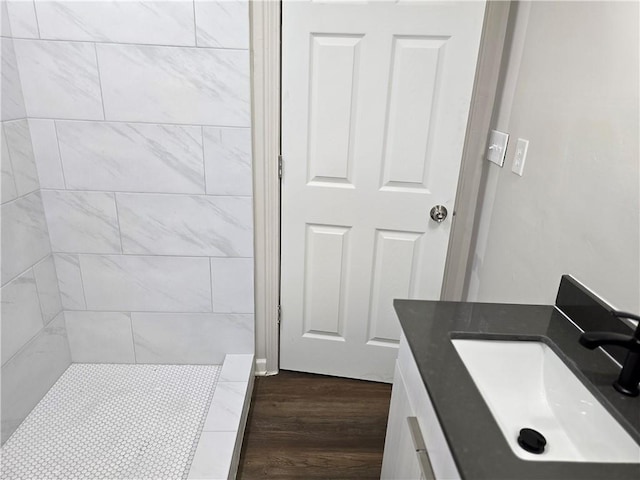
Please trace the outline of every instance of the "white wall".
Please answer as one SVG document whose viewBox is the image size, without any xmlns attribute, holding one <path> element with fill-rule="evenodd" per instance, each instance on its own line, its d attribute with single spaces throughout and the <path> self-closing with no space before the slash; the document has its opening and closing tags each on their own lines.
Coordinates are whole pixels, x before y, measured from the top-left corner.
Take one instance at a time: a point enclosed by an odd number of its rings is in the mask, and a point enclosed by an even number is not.
<svg viewBox="0 0 640 480">
<path fill-rule="evenodd" d="M 1 295 L 2 385 L 1 411 L 2 423 L 2 444 L 7 439 L 68 366 L 71 361 L 54 262 L 52 255 L 32 145 L 10 27 L 6 13 L 6 4 L 2 1 L 2 34 L 1 43 L 2 77 L 0 93 L 2 99 L 0 140 L 1 146 L 1 202 L 0 211 L 2 236 L 1 253 Z"/>
<path fill-rule="evenodd" d="M 20 26 L 15 48 L 50 237 L 74 362 L 152 363 L 221 363 L 226 353 L 254 353 L 253 274 L 249 48 L 249 20 L 247 1 L 143 1 L 89 2 L 38 0 L 10 8 L 10 22 Z"/>
<path fill-rule="evenodd" d="M 637 2 L 534 2 L 519 5 L 514 24 L 513 41 L 494 127 L 511 135 L 504 169 L 488 163 L 469 287 L 468 300 L 488 302 L 553 303 L 561 274 L 571 273 L 619 308 L 640 311 L 640 253 L 639 52 L 639 7 Z M 530 143 L 523 178 L 510 172 L 517 137 L 528 139 Z"/>
</svg>

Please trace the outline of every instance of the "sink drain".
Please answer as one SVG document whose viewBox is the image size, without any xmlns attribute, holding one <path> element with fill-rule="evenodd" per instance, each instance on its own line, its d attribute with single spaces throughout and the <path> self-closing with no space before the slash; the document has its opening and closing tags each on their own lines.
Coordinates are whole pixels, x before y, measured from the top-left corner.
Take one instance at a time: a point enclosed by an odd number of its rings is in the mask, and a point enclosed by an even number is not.
<svg viewBox="0 0 640 480">
<path fill-rule="evenodd" d="M 528 428 L 524 428 L 520 430 L 518 439 L 517 440 L 519 445 L 525 450 L 531 453 L 535 454 L 539 454 L 543 453 L 547 442 L 544 436 L 536 430 Z"/>
</svg>

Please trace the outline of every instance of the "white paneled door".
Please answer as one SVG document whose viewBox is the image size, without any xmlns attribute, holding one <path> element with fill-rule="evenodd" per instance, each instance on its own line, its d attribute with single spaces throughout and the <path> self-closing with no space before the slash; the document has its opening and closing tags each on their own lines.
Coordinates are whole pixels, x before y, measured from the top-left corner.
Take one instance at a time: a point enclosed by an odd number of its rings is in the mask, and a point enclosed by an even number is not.
<svg viewBox="0 0 640 480">
<path fill-rule="evenodd" d="M 282 147 L 284 162 L 282 193 L 281 368 L 348 377 L 391 382 L 401 329 L 391 304 L 394 298 L 439 299 L 454 201 L 486 3 L 480 1 L 466 2 L 288 2 L 283 2 Z M 430 209 L 443 204 L 451 213 L 441 224 L 430 219 Z"/>
</svg>

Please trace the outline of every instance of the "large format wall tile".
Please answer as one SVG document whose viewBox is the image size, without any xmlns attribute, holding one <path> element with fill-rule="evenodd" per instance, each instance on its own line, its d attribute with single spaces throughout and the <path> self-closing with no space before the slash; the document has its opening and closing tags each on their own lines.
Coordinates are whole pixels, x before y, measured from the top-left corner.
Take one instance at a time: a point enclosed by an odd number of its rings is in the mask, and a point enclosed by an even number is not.
<svg viewBox="0 0 640 480">
<path fill-rule="evenodd" d="M 106 312 L 75 312 L 69 311 L 65 313 L 67 333 L 71 352 L 72 361 L 76 363 L 135 363 L 130 314 L 126 313 Z"/>
<path fill-rule="evenodd" d="M 1 75 L 2 99 L 0 111 L 2 120 L 9 120 L 23 118 L 26 116 L 25 106 L 13 43 L 13 40 L 8 38 L 1 38 Z"/>
<path fill-rule="evenodd" d="M 3 0 L 0 3 L 0 19 L 1 23 L 0 30 L 2 37 L 11 37 L 11 30 L 8 17 L 7 1 Z"/>
<path fill-rule="evenodd" d="M 41 188 L 64 189 L 65 187 L 64 179 L 60 157 L 55 124 L 53 120 L 35 119 L 28 119 L 29 127 L 39 182 Z"/>
<path fill-rule="evenodd" d="M 61 313 L 51 322 L 30 342 L 2 367 L 2 393 L 1 410 L 2 422 L 2 442 L 8 438 L 71 363 L 70 355 L 64 322 L 64 313 Z"/>
<path fill-rule="evenodd" d="M 17 196 L 17 194 L 15 182 L 6 139 L 3 127 L 0 130 L 0 143 L 1 151 L 0 155 L 1 177 L 1 203 L 5 203 L 9 201 L 14 200 Z"/>
<path fill-rule="evenodd" d="M 3 2 L 3 35 L 21 37 L 2 39 L 3 120 L 13 120 L 2 134 L 2 179 L 2 283 L 6 284 L 24 273 L 33 275 L 42 324 L 52 327 L 62 307 L 68 314 L 75 361 L 136 362 L 130 315 L 149 315 L 139 317 L 137 342 L 142 356 L 136 361 L 221 362 L 226 352 L 253 352 L 252 203 L 249 32 L 248 1 L 181 0 L 168 2 L 145 0 L 89 2 L 34 0 L 9 8 Z M 43 335 L 35 332 L 30 345 Z"/>
<path fill-rule="evenodd" d="M 43 323 L 35 278 L 30 268 L 27 272 L 10 282 L 1 289 L 2 304 L 1 315 L 2 365 L 25 344 L 43 328 Z"/>
<path fill-rule="evenodd" d="M 1 210 L 2 231 L 1 274 L 3 284 L 24 271 L 50 253 L 50 246 L 44 212 L 40 193 L 35 192 L 2 205 Z"/>
<path fill-rule="evenodd" d="M 244 257 L 252 256 L 252 202 L 250 197 L 211 197 L 205 196 L 116 194 L 124 253 L 175 255 L 225 256 Z"/>
<path fill-rule="evenodd" d="M 24 195 L 39 189 L 38 177 L 28 123 L 26 119 L 22 119 L 8 122 L 3 122 L 3 126 L 7 147 L 13 170 L 14 179 L 18 196 Z"/>
<path fill-rule="evenodd" d="M 62 305 L 65 310 L 82 310 L 86 309 L 86 305 L 80 267 L 80 263 L 78 255 L 62 254 L 58 253 L 53 255 L 55 264 Z"/>
<path fill-rule="evenodd" d="M 252 258 L 211 258 L 213 309 L 214 312 L 247 313 L 253 313 L 254 309 L 254 300 L 253 277 L 254 262 Z"/>
<path fill-rule="evenodd" d="M 38 26 L 33 1 L 17 0 L 7 0 L 7 9 L 8 17 L 11 28 L 11 33 L 13 37 L 20 38 L 38 38 Z"/>
<path fill-rule="evenodd" d="M 113 193 L 63 191 L 54 190 L 44 190 L 42 194 L 47 219 L 52 250 L 56 252 L 79 253 L 121 253 L 121 249 L 117 215 L 115 201 Z"/>
<path fill-rule="evenodd" d="M 33 268 L 43 320 L 46 324 L 57 316 L 62 310 L 62 306 L 57 277 L 53 256 L 51 255 L 45 259 L 33 267 Z"/>
<path fill-rule="evenodd" d="M 48 1 L 38 1 L 36 5 L 41 38 L 51 39 L 172 45 L 194 45 L 194 15 L 192 1 L 160 1 L 154 0 L 138 1 L 134 0 L 122 1 Z"/>
<path fill-rule="evenodd" d="M 199 127 L 187 127 L 171 125 L 136 124 L 104 122 L 56 122 L 67 187 L 76 189 L 146 192 L 183 193 L 204 193 L 204 173 L 201 132 Z"/>
<path fill-rule="evenodd" d="M 207 258 L 132 256 L 102 256 L 80 255 L 80 264 L 88 310 L 129 311 L 202 312 L 211 312 L 210 272 Z"/>
<path fill-rule="evenodd" d="M 29 117 L 35 117 L 94 120 L 104 118 L 95 49 L 94 44 L 67 42 L 31 40 L 14 40 L 15 51 L 20 72 L 27 113 Z"/>
<path fill-rule="evenodd" d="M 97 45 L 106 118 L 111 120 L 159 122 L 213 125 L 250 126 L 249 55 L 247 51 L 200 48 L 115 45 Z"/>
<path fill-rule="evenodd" d="M 209 0 L 195 0 L 195 6 L 197 34 L 197 42 L 198 46 L 225 48 L 249 49 L 249 21 L 248 0 L 213 1 Z"/>
<path fill-rule="evenodd" d="M 252 180 L 251 131 L 247 128 L 225 128 L 203 127 L 206 182 L 206 189 L 208 194 L 219 195 L 252 195 Z"/>
<path fill-rule="evenodd" d="M 141 363 L 170 363 L 221 364 L 226 353 L 253 353 L 254 348 L 253 325 L 253 315 L 197 314 L 132 313 L 132 322 L 137 361 Z"/>
</svg>

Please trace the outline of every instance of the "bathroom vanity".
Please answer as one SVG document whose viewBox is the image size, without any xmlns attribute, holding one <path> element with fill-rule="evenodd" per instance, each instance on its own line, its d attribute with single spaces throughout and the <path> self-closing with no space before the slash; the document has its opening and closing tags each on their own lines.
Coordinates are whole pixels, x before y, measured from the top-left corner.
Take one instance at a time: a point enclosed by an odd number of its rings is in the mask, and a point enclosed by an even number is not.
<svg viewBox="0 0 640 480">
<path fill-rule="evenodd" d="M 396 366 L 382 470 L 382 479 L 449 479 L 453 478 L 530 479 L 634 479 L 640 477 L 640 397 L 629 397 L 618 392 L 611 386 L 621 369 L 604 351 L 585 349 L 578 341 L 583 330 L 601 330 L 629 334 L 634 333 L 630 326 L 608 314 L 612 309 L 569 276 L 562 279 L 557 305 L 527 305 L 398 300 L 393 302 L 403 330 Z M 548 453 L 558 449 L 554 435 L 549 435 L 546 453 L 538 454 L 515 452 L 511 435 L 508 440 L 452 342 L 456 338 L 531 342 L 538 341 L 552 349 L 578 380 L 612 418 L 611 424 L 632 442 L 626 457 L 617 455 L 618 442 L 600 429 L 600 424 L 592 423 L 588 405 L 580 412 L 564 412 L 574 417 L 584 415 L 584 421 L 577 423 L 584 438 L 591 438 L 604 449 L 595 460 L 577 446 L 573 460 L 549 461 Z M 607 352 L 621 364 L 626 352 L 613 348 Z M 524 387 L 523 382 L 513 381 L 513 393 Z M 522 376 L 541 374 L 535 371 L 526 372 Z M 517 425 L 517 430 L 532 425 Z"/>
</svg>

